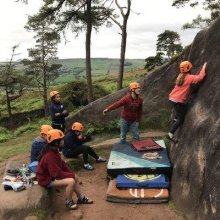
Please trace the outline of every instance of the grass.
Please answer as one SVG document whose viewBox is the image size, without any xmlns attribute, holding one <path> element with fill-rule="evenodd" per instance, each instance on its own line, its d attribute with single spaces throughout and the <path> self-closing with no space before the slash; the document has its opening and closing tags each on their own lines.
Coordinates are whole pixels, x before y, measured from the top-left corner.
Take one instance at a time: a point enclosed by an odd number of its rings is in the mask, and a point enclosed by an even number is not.
<svg viewBox="0 0 220 220">
<path fill-rule="evenodd" d="M 28 215 L 31 216 L 36 216 L 38 220 L 46 220 L 49 214 L 49 211 L 45 209 L 37 209 L 35 210 Z"/>
<path fill-rule="evenodd" d="M 55 80 L 55 84 L 61 84 L 66 83 L 70 81 L 77 80 L 81 80 L 85 79 L 85 59 L 61 59 L 56 61 L 56 63 L 59 63 L 63 65 L 61 69 L 62 73 L 62 75 Z M 118 72 L 119 66 L 119 59 L 99 58 L 92 58 L 91 60 L 92 70 L 92 74 L 94 79 L 101 76 L 104 77 L 108 75 L 114 74 Z M 126 59 L 125 62 L 125 72 L 136 70 L 136 69 L 145 67 L 144 66 L 144 60 L 142 59 Z"/>
</svg>

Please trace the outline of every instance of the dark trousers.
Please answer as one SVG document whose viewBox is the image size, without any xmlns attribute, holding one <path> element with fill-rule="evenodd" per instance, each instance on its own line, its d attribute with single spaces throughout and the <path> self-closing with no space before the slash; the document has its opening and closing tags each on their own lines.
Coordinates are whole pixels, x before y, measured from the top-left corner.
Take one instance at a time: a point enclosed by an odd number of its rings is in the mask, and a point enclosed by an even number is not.
<svg viewBox="0 0 220 220">
<path fill-rule="evenodd" d="M 52 123 L 52 128 L 54 129 L 58 129 L 62 131 L 63 132 L 65 132 L 65 125 L 63 124 L 56 124 Z"/>
<path fill-rule="evenodd" d="M 75 147 L 71 150 L 69 150 L 65 152 L 64 151 L 64 156 L 68 158 L 76 157 L 81 154 L 83 154 L 83 159 L 85 164 L 88 163 L 88 155 L 92 156 L 93 158 L 97 160 L 99 157 L 95 152 L 92 147 L 91 147 L 87 145 L 81 145 L 76 147 Z"/>
<path fill-rule="evenodd" d="M 173 106 L 175 113 L 175 114 L 171 128 L 169 132 L 173 134 L 175 133 L 175 132 L 184 121 L 186 113 L 187 113 L 188 106 L 187 104 L 171 102 Z"/>
</svg>

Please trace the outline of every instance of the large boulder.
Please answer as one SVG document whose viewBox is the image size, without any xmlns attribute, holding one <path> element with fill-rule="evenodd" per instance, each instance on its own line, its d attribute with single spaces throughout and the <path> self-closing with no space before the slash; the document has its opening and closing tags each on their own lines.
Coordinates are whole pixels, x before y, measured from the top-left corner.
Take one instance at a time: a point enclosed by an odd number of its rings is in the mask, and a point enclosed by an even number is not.
<svg viewBox="0 0 220 220">
<path fill-rule="evenodd" d="M 210 28 L 199 32 L 190 46 L 186 48 L 181 57 L 171 63 L 165 65 L 153 72 L 147 75 L 141 82 L 144 105 L 143 121 L 149 118 L 160 118 L 168 109 L 170 112 L 170 106 L 168 102 L 168 95 L 174 84 L 175 79 L 178 73 L 178 66 L 181 60 L 190 60 L 193 64 L 192 72 L 198 72 L 201 68 L 204 62 L 208 62 L 206 79 L 201 85 L 191 104 L 183 126 L 178 132 L 179 144 L 173 147 L 173 149 L 170 153 L 171 159 L 174 164 L 172 182 L 172 196 L 176 207 L 184 213 L 187 218 L 195 220 L 220 219 L 220 189 L 219 184 L 220 178 L 220 174 L 219 170 L 220 166 L 220 116 L 219 112 L 220 106 L 220 43 L 220 19 L 218 19 Z M 74 121 L 81 121 L 93 123 L 104 123 L 119 117 L 119 110 L 113 111 L 106 116 L 102 116 L 102 112 L 104 108 L 124 95 L 128 91 L 124 89 L 91 103 L 76 114 L 68 119 L 68 124 Z"/>
<path fill-rule="evenodd" d="M 52 191 L 51 193 L 46 189 L 38 185 L 34 186 L 26 189 L 26 190 L 19 192 L 15 192 L 11 190 L 9 191 L 4 191 L 3 186 L 0 187 L 0 219 L 7 219 L 14 218 L 18 220 L 24 219 L 26 215 L 39 209 L 46 209 L 50 207 L 52 202 Z"/>
<path fill-rule="evenodd" d="M 219 185 L 220 177 L 220 113 L 220 61 L 220 19 L 218 19 L 209 29 L 199 32 L 194 40 L 192 46 L 190 59 L 193 63 L 197 61 L 201 63 L 208 60 L 207 77 L 200 89 L 192 105 L 187 114 L 184 124 L 179 132 L 178 132 L 179 144 L 173 147 L 171 154 L 172 161 L 174 165 L 172 181 L 172 195 L 176 206 L 184 212 L 188 219 L 211 220 L 220 219 L 220 209 L 219 205 L 220 201 L 220 189 Z"/>
</svg>

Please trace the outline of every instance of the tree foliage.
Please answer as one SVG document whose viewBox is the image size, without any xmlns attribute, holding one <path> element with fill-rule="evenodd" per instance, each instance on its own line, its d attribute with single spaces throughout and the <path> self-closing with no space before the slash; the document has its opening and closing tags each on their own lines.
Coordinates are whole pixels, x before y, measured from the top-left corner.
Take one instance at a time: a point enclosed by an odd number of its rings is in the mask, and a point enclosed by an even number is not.
<svg viewBox="0 0 220 220">
<path fill-rule="evenodd" d="M 146 68 L 149 72 L 150 71 L 155 68 L 155 67 L 160 66 L 163 64 L 164 64 L 165 61 L 162 55 L 164 54 L 160 52 L 155 55 L 157 56 L 151 56 L 145 59 L 146 64 L 145 65 L 145 70 Z"/>
<path fill-rule="evenodd" d="M 164 32 L 158 35 L 156 49 L 156 56 L 151 56 L 145 59 L 146 65 L 145 63 L 145 68 L 149 71 L 153 69 L 158 66 L 162 65 L 163 64 L 169 60 L 171 60 L 177 56 L 182 52 L 183 48 L 180 42 L 180 37 L 178 33 L 173 31 L 167 30 L 164 31 Z"/>
<path fill-rule="evenodd" d="M 26 77 L 19 71 L 17 69 L 18 62 L 15 62 L 14 60 L 16 56 L 16 51 L 18 47 L 18 45 L 16 45 L 12 47 L 12 52 L 11 56 L 10 61 L 4 64 L 0 65 L 0 86 L 5 93 L 5 99 L 0 103 L 2 104 L 6 103 L 7 105 L 7 109 L 10 120 L 11 126 L 12 124 L 11 118 L 12 116 L 12 111 L 11 102 L 21 96 L 24 90 L 26 85 L 28 84 L 29 78 Z"/>
<path fill-rule="evenodd" d="M 195 7 L 201 5 L 202 5 L 203 9 L 210 12 L 210 17 L 206 17 L 204 18 L 200 15 L 199 15 L 194 19 L 193 19 L 191 23 L 187 23 L 183 25 L 183 29 L 196 28 L 204 28 L 210 25 L 212 21 L 213 21 L 219 17 L 220 15 L 220 0 L 201 0 L 203 1 L 195 0 L 174 0 L 172 6 L 173 6 L 178 8 L 186 6 L 184 5 L 188 5 L 191 7 Z"/>
<path fill-rule="evenodd" d="M 177 54 L 178 54 L 183 50 L 182 46 L 180 42 L 180 37 L 178 33 L 173 31 L 167 30 L 164 31 L 164 32 L 158 35 L 157 44 L 157 52 L 161 52 L 165 54 L 168 58 L 169 59 L 170 59 Z"/>
<path fill-rule="evenodd" d="M 86 76 L 88 88 L 88 101 L 91 102 L 93 98 L 92 84 L 91 65 L 91 57 L 90 53 L 91 43 L 91 35 L 92 29 L 98 30 L 99 27 L 104 24 L 111 13 L 111 10 L 107 7 L 105 5 L 106 0 L 44 0 L 44 4 L 41 8 L 37 16 L 39 20 L 46 20 L 51 22 L 55 24 L 55 28 L 58 33 L 63 32 L 65 37 L 65 31 L 70 28 L 77 38 L 81 31 L 86 31 L 86 47 L 85 45 L 86 53 Z"/>
<path fill-rule="evenodd" d="M 28 49 L 29 59 L 25 59 L 21 62 L 26 66 L 26 75 L 32 76 L 33 78 L 34 85 L 38 87 L 39 91 L 44 99 L 44 103 L 45 115 L 46 117 L 48 113 L 47 92 L 51 81 L 52 81 L 59 76 L 59 70 L 62 65 L 54 63 L 56 59 L 57 50 L 57 46 L 60 41 L 60 37 L 58 33 L 54 31 L 53 26 L 47 22 L 38 20 L 38 16 L 30 16 L 26 25 L 25 28 L 30 31 L 34 31 L 36 33 L 34 37 L 36 41 L 35 47 Z"/>
</svg>

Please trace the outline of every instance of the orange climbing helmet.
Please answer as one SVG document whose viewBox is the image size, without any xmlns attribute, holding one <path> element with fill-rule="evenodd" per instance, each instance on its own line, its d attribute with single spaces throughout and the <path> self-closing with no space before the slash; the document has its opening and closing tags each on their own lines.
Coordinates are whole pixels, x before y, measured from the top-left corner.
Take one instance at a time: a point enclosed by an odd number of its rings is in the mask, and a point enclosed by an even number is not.
<svg viewBox="0 0 220 220">
<path fill-rule="evenodd" d="M 51 99 L 52 98 L 56 95 L 60 93 L 57 91 L 51 91 L 50 94 Z"/>
<path fill-rule="evenodd" d="M 50 125 L 42 125 L 41 128 L 40 132 L 42 133 L 40 134 L 45 134 L 45 136 L 48 132 L 49 131 L 53 129 Z"/>
<path fill-rule="evenodd" d="M 47 137 L 47 142 L 50 143 L 55 140 L 58 140 L 63 138 L 64 137 L 64 133 L 61 131 L 57 129 L 53 129 L 49 131 L 48 130 Z"/>
<path fill-rule="evenodd" d="M 72 128 L 73 129 L 71 130 L 78 131 L 82 132 L 83 130 L 84 129 L 82 124 L 78 122 L 74 122 L 76 123 L 73 123 Z"/>
<path fill-rule="evenodd" d="M 140 84 L 136 82 L 133 82 L 129 84 L 129 87 L 130 91 L 134 91 L 136 89 L 140 88 Z"/>
<path fill-rule="evenodd" d="M 181 73 L 185 73 L 190 71 L 192 67 L 192 63 L 189 61 L 185 61 L 181 62 L 179 66 L 180 70 Z"/>
</svg>

